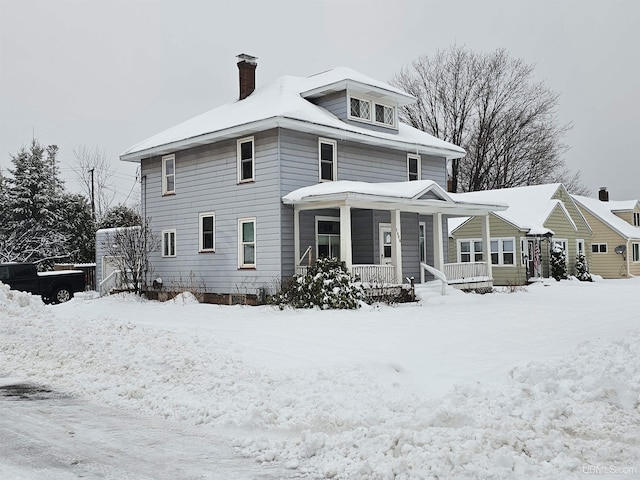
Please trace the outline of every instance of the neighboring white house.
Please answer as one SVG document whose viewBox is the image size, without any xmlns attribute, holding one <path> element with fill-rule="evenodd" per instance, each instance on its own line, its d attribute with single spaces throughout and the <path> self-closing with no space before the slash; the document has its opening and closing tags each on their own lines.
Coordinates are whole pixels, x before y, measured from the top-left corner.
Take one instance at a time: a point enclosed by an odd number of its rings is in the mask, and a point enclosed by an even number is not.
<svg viewBox="0 0 640 480">
<path fill-rule="evenodd" d="M 423 263 L 443 270 L 448 253 L 447 216 L 484 215 L 506 207 L 446 193 L 446 161 L 464 156 L 465 150 L 398 121 L 398 109 L 416 100 L 406 92 L 347 68 L 338 68 L 307 77 L 283 76 L 254 91 L 256 58 L 241 54 L 238 61 L 240 92 L 239 98 L 142 141 L 122 154 L 120 160 L 140 163 L 142 175 L 141 195 L 144 215 L 162 242 L 161 250 L 151 256 L 154 275 L 162 276 L 164 289 L 178 289 L 187 277 L 204 293 L 215 294 L 215 302 L 239 294 L 250 297 L 277 287 L 279 281 L 318 256 L 337 256 L 364 280 L 402 282 L 408 277 L 420 278 Z M 491 267 L 484 262 L 484 276 L 491 278 Z"/>
</svg>

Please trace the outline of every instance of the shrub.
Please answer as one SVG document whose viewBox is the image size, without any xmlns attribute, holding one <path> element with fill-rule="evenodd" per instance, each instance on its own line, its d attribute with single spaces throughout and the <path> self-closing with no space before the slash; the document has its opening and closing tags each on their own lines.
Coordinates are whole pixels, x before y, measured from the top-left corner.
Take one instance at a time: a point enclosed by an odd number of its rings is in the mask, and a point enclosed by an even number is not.
<svg viewBox="0 0 640 480">
<path fill-rule="evenodd" d="M 270 298 L 270 303 L 277 305 L 282 309 L 286 306 L 290 306 L 294 308 L 311 308 L 318 307 L 322 309 L 358 309 L 364 294 L 362 289 L 359 285 L 355 285 L 344 263 L 335 258 L 319 258 L 308 270 L 306 274 L 296 274 L 284 285 L 282 291 Z"/>
<path fill-rule="evenodd" d="M 557 245 L 552 248 L 550 262 L 551 270 L 551 276 L 558 281 L 568 278 L 566 262 L 566 255 L 564 249 L 558 245 Z"/>
<path fill-rule="evenodd" d="M 589 272 L 586 260 L 584 254 L 578 254 L 576 258 L 576 278 L 581 281 L 592 281 L 592 278 Z"/>
</svg>

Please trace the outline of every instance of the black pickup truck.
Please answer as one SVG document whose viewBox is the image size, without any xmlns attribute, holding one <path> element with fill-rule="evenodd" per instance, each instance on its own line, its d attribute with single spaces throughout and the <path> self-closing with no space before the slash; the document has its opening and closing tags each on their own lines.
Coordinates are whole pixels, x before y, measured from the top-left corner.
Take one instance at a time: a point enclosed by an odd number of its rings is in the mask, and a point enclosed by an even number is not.
<svg viewBox="0 0 640 480">
<path fill-rule="evenodd" d="M 35 264 L 29 263 L 0 263 L 0 282 L 8 285 L 11 289 L 23 291 L 36 295 L 40 295 L 42 299 L 45 303 L 63 303 L 73 298 L 74 293 L 84 291 L 86 283 L 84 272 L 75 270 L 67 271 L 37 272 Z"/>
</svg>

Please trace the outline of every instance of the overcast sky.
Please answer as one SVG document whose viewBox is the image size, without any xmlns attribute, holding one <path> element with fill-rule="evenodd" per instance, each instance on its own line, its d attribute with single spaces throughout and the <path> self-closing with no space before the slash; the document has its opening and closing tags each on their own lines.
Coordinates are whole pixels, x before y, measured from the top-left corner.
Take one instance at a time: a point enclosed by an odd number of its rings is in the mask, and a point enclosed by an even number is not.
<svg viewBox="0 0 640 480">
<path fill-rule="evenodd" d="M 69 169 L 74 163 L 73 151 L 82 146 L 103 149 L 115 169 L 120 201 L 133 189 L 136 165 L 120 162 L 117 157 L 132 145 L 182 121 L 236 98 L 238 93 L 236 54 L 247 53 L 258 57 L 257 87 L 285 74 L 306 76 L 338 66 L 347 66 L 384 82 L 420 55 L 430 55 L 455 43 L 486 53 L 501 48 L 535 66 L 536 76 L 559 94 L 559 122 L 574 124 L 565 141 L 572 148 L 564 155 L 568 168 L 582 172 L 583 180 L 595 196 L 600 186 L 608 186 L 612 199 L 640 199 L 640 157 L 634 145 L 640 134 L 640 0 L 495 1 L 365 0 L 200 1 L 180 0 L 0 0 L 0 169 L 11 167 L 10 157 L 35 136 L 43 144 L 58 144 L 68 188 L 78 188 Z"/>
</svg>

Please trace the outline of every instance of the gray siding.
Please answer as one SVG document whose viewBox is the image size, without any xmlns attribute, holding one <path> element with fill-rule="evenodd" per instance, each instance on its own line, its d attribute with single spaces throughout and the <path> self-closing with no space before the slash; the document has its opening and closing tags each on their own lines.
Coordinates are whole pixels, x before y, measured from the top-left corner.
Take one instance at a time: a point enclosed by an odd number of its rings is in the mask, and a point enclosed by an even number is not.
<svg viewBox="0 0 640 480">
<path fill-rule="evenodd" d="M 193 290 L 220 293 L 256 293 L 258 288 L 269 285 L 280 273 L 280 221 L 279 168 L 277 130 L 255 134 L 255 182 L 237 185 L 236 139 L 175 153 L 176 175 L 175 182 L 176 194 L 163 196 L 161 192 L 161 164 L 159 156 L 142 162 L 142 174 L 146 182 L 146 203 L 143 207 L 154 232 L 160 237 L 163 230 L 176 229 L 176 258 L 163 258 L 160 251 L 152 253 L 151 260 L 154 275 L 162 277 L 166 289 L 187 287 Z M 256 270 L 238 269 L 238 218 L 256 217 Z M 215 211 L 215 253 L 199 253 L 199 213 Z"/>
<path fill-rule="evenodd" d="M 343 121 L 347 118 L 347 101 L 346 90 L 325 95 L 311 101 L 313 103 L 325 109 Z"/>
</svg>

